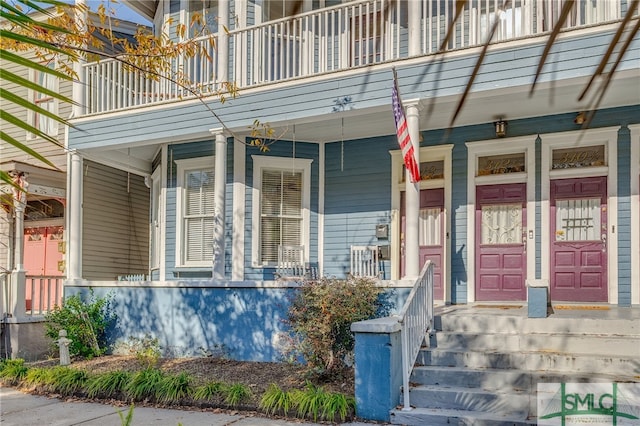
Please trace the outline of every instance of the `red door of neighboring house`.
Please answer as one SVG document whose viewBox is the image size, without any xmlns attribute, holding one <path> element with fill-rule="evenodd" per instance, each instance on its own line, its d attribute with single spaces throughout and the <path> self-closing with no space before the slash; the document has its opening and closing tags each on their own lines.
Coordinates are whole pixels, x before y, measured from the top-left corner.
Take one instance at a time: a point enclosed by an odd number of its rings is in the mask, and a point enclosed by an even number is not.
<svg viewBox="0 0 640 426">
<path fill-rule="evenodd" d="M 60 277 L 64 274 L 59 270 L 58 265 L 63 259 L 64 255 L 60 249 L 58 243 L 63 241 L 63 226 L 49 226 L 43 227 L 25 228 L 24 237 L 24 267 L 27 275 L 26 298 L 26 309 L 31 310 L 32 308 L 39 309 L 46 305 L 48 299 L 49 307 L 58 302 L 59 295 L 55 291 L 55 286 L 41 285 L 41 277 Z"/>
<path fill-rule="evenodd" d="M 434 299 L 439 300 L 444 300 L 444 285 L 443 270 L 442 266 L 444 257 L 444 189 L 440 188 L 436 189 L 426 189 L 420 191 L 419 232 L 418 238 L 419 244 L 419 264 L 421 269 L 428 259 L 434 263 Z M 401 192 L 401 203 L 402 239 L 401 246 L 404 247 L 405 225 L 405 193 Z M 401 263 L 401 276 L 404 276 L 405 266 L 404 250 L 403 249 Z"/>
<path fill-rule="evenodd" d="M 525 285 L 526 273 L 526 186 L 523 182 L 516 184 L 490 185 L 476 187 L 476 276 L 475 283 L 476 301 L 513 301 L 526 300 L 526 290 Z"/>
<path fill-rule="evenodd" d="M 551 278 L 550 295 L 552 300 L 561 301 L 594 302 L 606 302 L 608 298 L 607 273 L 607 177 L 589 177 L 591 178 L 567 179 L 551 181 Z"/>
</svg>

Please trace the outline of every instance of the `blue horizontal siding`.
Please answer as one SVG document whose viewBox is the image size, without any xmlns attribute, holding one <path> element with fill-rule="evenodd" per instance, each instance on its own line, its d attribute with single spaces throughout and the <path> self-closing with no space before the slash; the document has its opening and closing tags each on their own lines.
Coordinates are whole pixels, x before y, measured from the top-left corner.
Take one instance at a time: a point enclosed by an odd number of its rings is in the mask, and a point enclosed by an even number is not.
<svg viewBox="0 0 640 426">
<path fill-rule="evenodd" d="M 378 240 L 375 236 L 376 224 L 390 224 L 391 196 L 391 164 L 390 149 L 397 149 L 397 141 L 394 136 L 384 137 L 326 144 L 325 153 L 326 162 L 325 173 L 324 258 L 324 275 L 342 278 L 350 271 L 350 245 L 368 245 L 389 244 L 389 240 Z M 383 262 L 384 278 L 390 279 L 390 262 Z"/>
</svg>

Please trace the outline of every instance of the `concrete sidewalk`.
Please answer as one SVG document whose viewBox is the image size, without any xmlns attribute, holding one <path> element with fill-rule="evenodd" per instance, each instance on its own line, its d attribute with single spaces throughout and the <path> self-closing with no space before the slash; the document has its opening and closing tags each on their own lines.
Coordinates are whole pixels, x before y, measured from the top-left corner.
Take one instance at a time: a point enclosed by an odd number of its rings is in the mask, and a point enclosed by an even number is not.
<svg viewBox="0 0 640 426">
<path fill-rule="evenodd" d="M 120 426 L 121 422 L 118 411 L 126 415 L 129 407 L 118 407 L 106 404 L 82 402 L 66 402 L 59 399 L 30 395 L 9 387 L 0 387 L 0 426 L 69 426 L 73 425 L 94 426 Z M 133 417 L 132 426 L 176 426 L 180 423 L 184 426 L 223 426 L 227 425 L 240 426 L 265 426 L 310 425 L 314 424 L 296 420 L 289 421 L 272 419 L 260 417 L 253 417 L 247 413 L 228 414 L 228 413 L 198 410 L 190 411 L 142 407 L 135 407 Z M 348 426 L 372 426 L 366 423 L 349 423 Z"/>
</svg>

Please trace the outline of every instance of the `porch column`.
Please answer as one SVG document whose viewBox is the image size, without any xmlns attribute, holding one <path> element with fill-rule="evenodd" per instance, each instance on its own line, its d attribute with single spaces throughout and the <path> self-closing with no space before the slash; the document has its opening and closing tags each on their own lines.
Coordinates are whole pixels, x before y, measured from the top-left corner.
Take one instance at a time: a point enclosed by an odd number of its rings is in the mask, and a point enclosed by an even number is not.
<svg viewBox="0 0 640 426">
<path fill-rule="evenodd" d="M 86 112 L 85 108 L 85 77 L 83 71 L 83 64 L 86 62 L 83 53 L 79 51 L 77 60 L 73 64 L 73 70 L 79 78 L 72 83 L 72 98 L 74 102 L 72 106 L 72 117 L 78 117 L 82 115 Z M 75 18 L 81 30 L 87 31 L 86 23 L 88 19 L 88 8 L 85 0 L 75 0 Z M 87 46 L 80 46 L 81 48 Z"/>
<path fill-rule="evenodd" d="M 218 64 L 217 77 L 216 81 L 221 82 L 227 82 L 229 78 L 228 75 L 229 51 L 229 38 L 225 28 L 229 28 L 229 0 L 218 0 L 218 7 Z"/>
<path fill-rule="evenodd" d="M 211 131 L 215 136 L 215 167 L 214 212 L 213 258 L 212 271 L 212 278 L 215 280 L 225 280 L 225 240 L 224 236 L 225 224 L 225 201 L 226 179 L 226 160 L 227 136 L 221 127 L 220 129 L 212 129 Z"/>
<path fill-rule="evenodd" d="M 75 151 L 71 151 L 68 155 L 67 192 L 67 205 L 68 225 L 66 241 L 67 241 L 67 280 L 82 279 L 82 225 L 83 181 L 83 161 L 82 156 Z"/>
<path fill-rule="evenodd" d="M 419 242 L 418 238 L 419 228 L 419 215 L 420 201 L 419 182 L 413 183 L 412 184 L 408 168 L 405 172 L 406 199 L 405 249 L 405 276 L 410 278 L 417 277 L 420 272 L 419 257 Z M 406 108 L 406 116 L 408 129 L 416 161 L 419 166 L 420 163 L 419 152 L 419 117 L 418 100 L 413 100 L 405 102 Z M 409 2 L 410 4 L 419 2 Z"/>
<path fill-rule="evenodd" d="M 407 1 L 408 15 L 408 52 L 409 56 L 416 56 L 420 54 L 420 31 L 422 11 L 422 2 L 418 1 Z"/>
<path fill-rule="evenodd" d="M 29 185 L 26 179 L 27 175 L 21 172 L 17 172 L 13 177 L 13 183 L 24 190 L 13 189 L 14 201 L 15 228 L 14 235 L 14 267 L 11 276 L 11 297 L 10 302 L 11 312 L 14 318 L 24 317 L 26 313 L 25 300 L 26 302 L 26 272 L 24 269 L 24 214 L 27 201 L 27 193 Z"/>
</svg>

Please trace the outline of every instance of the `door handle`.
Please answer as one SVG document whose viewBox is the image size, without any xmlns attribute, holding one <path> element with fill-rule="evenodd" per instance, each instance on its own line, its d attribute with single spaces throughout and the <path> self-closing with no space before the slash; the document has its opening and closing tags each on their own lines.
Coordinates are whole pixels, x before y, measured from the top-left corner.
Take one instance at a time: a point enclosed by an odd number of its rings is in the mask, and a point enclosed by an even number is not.
<svg viewBox="0 0 640 426">
<path fill-rule="evenodd" d="M 601 238 L 603 246 L 602 251 L 602 252 L 606 252 L 607 244 L 607 235 L 608 234 L 605 233 L 601 234 Z"/>
</svg>

